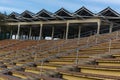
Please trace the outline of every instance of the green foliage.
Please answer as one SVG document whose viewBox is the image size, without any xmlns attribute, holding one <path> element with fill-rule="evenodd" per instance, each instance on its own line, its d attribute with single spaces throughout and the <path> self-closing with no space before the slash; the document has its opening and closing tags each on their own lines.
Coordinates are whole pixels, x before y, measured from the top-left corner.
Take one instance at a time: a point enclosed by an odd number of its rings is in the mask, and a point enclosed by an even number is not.
<svg viewBox="0 0 120 80">
<path fill-rule="evenodd" d="M 5 20 L 5 14 L 4 16 L 1 12 L 0 14 L 0 26 L 3 25 L 1 26 L 5 25 L 6 21 Z"/>
<path fill-rule="evenodd" d="M 6 26 L 7 20 L 6 22 L 7 15 L 5 15 L 1 13 L 0 14 L 0 41 L 1 39 L 5 39 L 9 38 L 10 32 L 10 28 L 7 24 Z"/>
</svg>

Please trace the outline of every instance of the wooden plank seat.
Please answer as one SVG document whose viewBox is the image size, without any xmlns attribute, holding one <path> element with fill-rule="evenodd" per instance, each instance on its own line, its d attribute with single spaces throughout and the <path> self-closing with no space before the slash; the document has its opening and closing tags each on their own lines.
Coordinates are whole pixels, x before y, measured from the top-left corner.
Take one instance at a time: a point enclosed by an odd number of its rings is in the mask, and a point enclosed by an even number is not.
<svg viewBox="0 0 120 80">
<path fill-rule="evenodd" d="M 27 79 L 27 76 L 23 75 L 25 74 L 21 74 L 15 71 L 13 71 L 12 74 L 12 76 L 18 77 L 22 79 Z"/>
<path fill-rule="evenodd" d="M 58 67 L 65 66 L 67 64 L 62 64 L 50 63 L 43 63 L 41 67 L 41 63 L 36 63 L 37 67 L 37 68 L 41 68 L 42 67 L 44 69 L 53 69 L 54 70 L 58 68 Z"/>
<path fill-rule="evenodd" d="M 118 62 L 119 64 L 120 60 L 120 59 L 112 58 L 108 58 L 106 59 L 98 59 L 95 61 L 100 62 Z"/>
<path fill-rule="evenodd" d="M 66 57 L 62 57 L 57 59 L 49 60 L 48 63 L 44 63 L 42 64 L 42 68 L 45 69 L 46 67 L 46 71 L 48 69 L 55 69 L 61 66 L 64 66 L 64 64 L 74 64 L 75 62 L 76 57 L 76 53 L 72 53 L 74 54 Z M 79 51 L 79 56 L 78 58 L 89 58 L 89 57 L 92 53 L 92 52 L 96 54 L 98 53 L 102 53 L 101 54 L 107 51 L 108 51 L 108 43 L 103 45 L 106 47 L 99 47 L 99 45 L 91 48 L 85 49 Z M 12 59 L 12 60 L 16 60 L 16 61 L 16 65 L 11 65 L 5 64 L 8 66 L 6 67 L 11 67 L 11 68 L 17 65 L 19 66 L 24 65 L 22 64 L 26 64 L 30 62 L 34 62 L 34 54 L 31 58 L 33 59 L 28 59 L 28 58 L 22 61 L 22 60 L 21 61 L 17 61 L 19 59 L 21 59 L 21 58 L 16 56 L 14 52 L 12 55 L 6 56 L 4 57 L 8 58 L 8 60 Z M 22 44 L 21 44 L 17 46 L 13 46 L 9 49 L 13 49 L 14 50 L 18 48 L 21 50 L 21 49 L 26 47 L 29 46 L 31 47 L 31 49 L 29 49 L 29 51 L 33 51 L 33 52 L 37 50 L 38 52 L 39 50 L 39 48 L 34 48 L 32 49 L 31 45 L 32 46 L 37 44 L 37 42 L 27 41 L 28 42 L 24 42 L 25 45 L 23 47 L 23 42 Z M 23 76 L 23 79 L 27 79 L 28 77 L 27 78 L 27 74 L 28 76 L 27 71 L 28 69 L 28 73 L 31 73 L 35 71 L 39 73 L 40 67 L 41 69 L 41 64 L 35 64 L 38 66 L 34 67 L 24 67 L 26 68 L 25 70 L 26 72 L 24 72 L 20 71 L 19 73 L 22 74 L 21 76 Z M 53 55 L 57 53 L 57 50 L 53 51 L 55 50 L 50 50 L 50 51 L 48 50 L 48 54 L 41 55 L 39 54 L 42 54 L 42 52 L 39 52 L 38 55 L 39 55 L 41 56 L 37 56 L 37 60 L 41 59 L 42 56 L 42 58 L 47 57 L 51 55 Z M 64 46 L 62 48 L 61 52 L 63 51 L 65 52 L 66 50 L 70 50 L 70 49 L 78 47 L 77 44 L 76 40 L 71 46 L 71 44 L 67 44 Z M 55 47 L 53 46 L 57 47 L 59 43 L 60 44 L 63 44 L 63 42 L 55 41 L 55 42 L 53 41 L 52 45 L 50 41 L 49 44 L 50 42 L 50 45 L 46 45 L 42 47 L 43 49 L 41 50 L 45 50 L 44 48 L 46 48 L 46 51 L 48 49 L 52 46 Z M 106 70 L 107 72 L 113 70 L 110 68 L 100 67 L 96 69 L 96 70 L 98 69 L 104 72 L 103 70 L 107 69 Z M 92 69 L 92 71 L 95 67 L 83 67 L 82 65 L 82 71 L 83 69 L 87 69 L 89 68 L 89 70 Z M 22 55 L 22 53 L 25 54 L 29 52 L 24 53 L 22 52 L 18 52 L 18 56 L 19 56 L 23 57 Z M 112 46 L 116 48 L 119 47 L 118 45 L 115 47 L 116 46 L 114 45 Z M 119 69 L 115 69 L 114 72 L 118 70 Z M 26 58 L 27 55 L 23 58 L 23 59 Z M 24 73 L 26 73 L 26 77 L 25 75 L 24 77 Z M 12 58 L 14 58 L 14 56 L 17 58 L 13 59 Z M 17 71 L 17 73 L 15 74 L 19 75 Z M 87 55 L 82 55 L 82 54 L 86 54 Z M 95 79 L 93 78 L 88 78 L 91 79 Z M 107 46 L 107 47 L 105 46 L 106 44 Z M 102 43 L 101 45 L 103 46 Z M 29 53 L 28 56 L 30 55 Z M 84 59 L 80 59 L 82 60 Z M 84 39 L 83 40 L 84 42 Z M 53 44 L 54 43 L 56 44 Z M 97 71 L 96 72 L 97 74 Z"/>
<path fill-rule="evenodd" d="M 108 79 L 113 80 L 119 80 L 120 78 L 120 77 L 116 76 L 112 76 L 104 75 L 97 74 L 85 73 L 78 72 L 68 71 L 63 70 L 65 71 L 61 70 L 59 70 L 59 71 L 62 75 L 63 80 L 64 79 L 71 80 L 110 80 Z"/>
<path fill-rule="evenodd" d="M 2 74 L 0 74 L 0 80 L 22 80 L 19 78 L 14 76 Z"/>
<path fill-rule="evenodd" d="M 120 58 L 120 54 L 113 54 L 112 56 L 116 58 Z"/>
<path fill-rule="evenodd" d="M 42 74 L 47 71 L 55 71 L 52 69 L 48 69 L 44 68 L 44 66 L 41 67 L 43 68 L 37 67 L 27 67 L 25 68 L 25 72 L 27 72 L 37 74 Z"/>
<path fill-rule="evenodd" d="M 95 61 L 98 63 L 98 65 L 109 66 L 120 66 L 120 59 L 113 58 L 111 59 L 99 59 Z"/>
<path fill-rule="evenodd" d="M 65 60 L 60 59 L 56 60 L 49 60 L 49 63 L 60 64 L 74 64 L 75 62 L 75 60 Z"/>
<path fill-rule="evenodd" d="M 65 58 L 63 57 L 55 59 L 54 60 L 62 59 L 63 60 L 76 60 L 78 58 L 79 60 L 83 60 L 88 58 L 90 58 L 86 56 L 86 57 L 67 57 Z"/>
<path fill-rule="evenodd" d="M 19 66 L 23 66 L 21 65 L 28 63 L 26 62 L 17 62 L 16 65 Z"/>
<path fill-rule="evenodd" d="M 16 71 L 12 71 L 14 76 L 17 76 L 23 79 L 29 79 L 27 80 L 31 79 L 29 80 L 34 79 L 47 80 L 63 80 L 59 78 L 50 77 L 38 74 L 36 74 L 28 72 Z"/>
<path fill-rule="evenodd" d="M 120 67 L 106 66 L 90 65 L 82 65 L 78 66 L 80 68 L 80 72 L 85 73 L 97 74 L 106 75 L 116 76 L 120 76 Z"/>
<path fill-rule="evenodd" d="M 79 54 L 84 54 L 88 55 L 101 53 L 106 52 L 104 51 L 103 51 L 99 50 L 101 51 L 97 50 L 98 51 L 92 50 L 94 51 L 80 51 Z"/>
<path fill-rule="evenodd" d="M 75 53 L 74 55 L 65 56 L 58 58 L 61 59 L 65 59 L 66 58 L 67 59 L 72 58 L 72 59 L 76 58 L 76 57 Z M 78 58 L 89 58 L 89 55 L 78 55 Z"/>
</svg>

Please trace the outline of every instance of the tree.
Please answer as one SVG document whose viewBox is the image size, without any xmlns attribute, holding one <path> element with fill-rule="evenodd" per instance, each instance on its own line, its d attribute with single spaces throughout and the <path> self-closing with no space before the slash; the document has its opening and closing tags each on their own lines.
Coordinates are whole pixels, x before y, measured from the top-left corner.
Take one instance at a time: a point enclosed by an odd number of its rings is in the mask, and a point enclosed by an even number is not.
<svg viewBox="0 0 120 80">
<path fill-rule="evenodd" d="M 1 12 L 0 14 L 0 26 L 6 25 L 5 24 L 6 21 L 5 20 L 5 14 L 4 16 Z"/>
<path fill-rule="evenodd" d="M 5 15 L 1 13 L 0 14 L 0 39 L 5 39 L 6 34 L 7 34 L 9 29 L 7 28 L 10 28 L 6 25 L 7 21 L 6 22 L 7 15 Z"/>
</svg>

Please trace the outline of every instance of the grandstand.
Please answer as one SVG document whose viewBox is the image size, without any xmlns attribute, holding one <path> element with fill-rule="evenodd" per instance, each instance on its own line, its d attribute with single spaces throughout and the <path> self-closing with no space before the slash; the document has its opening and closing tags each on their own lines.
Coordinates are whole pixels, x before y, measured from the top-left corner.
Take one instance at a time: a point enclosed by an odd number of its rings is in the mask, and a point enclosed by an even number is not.
<svg viewBox="0 0 120 80">
<path fill-rule="evenodd" d="M 6 36 L 7 34 L 7 39 L 0 40 L 0 80 L 119 80 L 120 78 L 120 42 L 120 33 L 119 29 L 120 19 L 120 14 L 115 11 L 109 7 L 103 10 L 98 13 L 94 13 L 84 7 L 83 7 L 73 13 L 70 12 L 63 8 L 60 9 L 54 13 L 52 13 L 44 9 L 39 12 L 35 14 L 27 10 L 20 14 L 19 14 L 15 12 L 12 13 L 6 17 L 8 27 L 10 31 L 5 33 Z M 48 39 L 49 37 L 49 40 L 45 40 Z M 1 30 L 2 32 L 2 27 Z"/>
<path fill-rule="evenodd" d="M 9 22 L 8 24 L 10 28 L 10 31 L 8 32 L 10 36 L 11 39 L 14 34 L 14 39 L 25 39 L 38 40 L 45 39 L 45 37 L 51 37 L 51 39 L 57 38 L 64 39 L 68 39 L 80 37 L 79 35 L 83 36 L 82 33 L 86 32 L 91 31 L 91 34 L 95 34 L 95 33 L 99 34 L 99 33 L 111 32 L 115 30 L 117 29 L 115 27 L 114 30 L 112 30 L 113 25 L 114 26 L 119 26 L 119 13 L 118 13 L 109 7 L 103 10 L 98 13 L 94 13 L 87 9 L 88 8 L 83 7 L 81 8 L 73 13 L 72 13 L 67 10 L 63 8 L 60 9 L 54 13 L 52 13 L 44 9 L 37 13 L 36 14 L 31 12 L 27 10 L 20 14 L 14 12 L 9 15 L 6 20 Z M 100 29 L 105 29 L 107 28 L 109 30 L 102 31 L 100 32 Z"/>
</svg>

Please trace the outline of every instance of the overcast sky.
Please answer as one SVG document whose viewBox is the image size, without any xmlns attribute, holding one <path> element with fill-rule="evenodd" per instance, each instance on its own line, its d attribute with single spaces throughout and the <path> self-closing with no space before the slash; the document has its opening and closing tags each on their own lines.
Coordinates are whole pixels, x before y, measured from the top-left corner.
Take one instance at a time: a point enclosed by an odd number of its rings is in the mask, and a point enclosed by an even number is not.
<svg viewBox="0 0 120 80">
<path fill-rule="evenodd" d="M 51 12 L 55 12 L 56 11 L 62 7 L 63 7 L 69 11 L 73 12 L 80 8 L 80 7 L 84 6 L 93 12 L 96 13 L 104 9 L 109 6 L 110 7 L 120 13 L 120 0 L 0 0 L 0 12 L 7 12 L 8 14 L 14 11 L 15 12 L 21 13 L 25 10 L 28 10 L 32 12 L 36 13 L 42 9 L 44 8 L 45 9 Z"/>
</svg>

